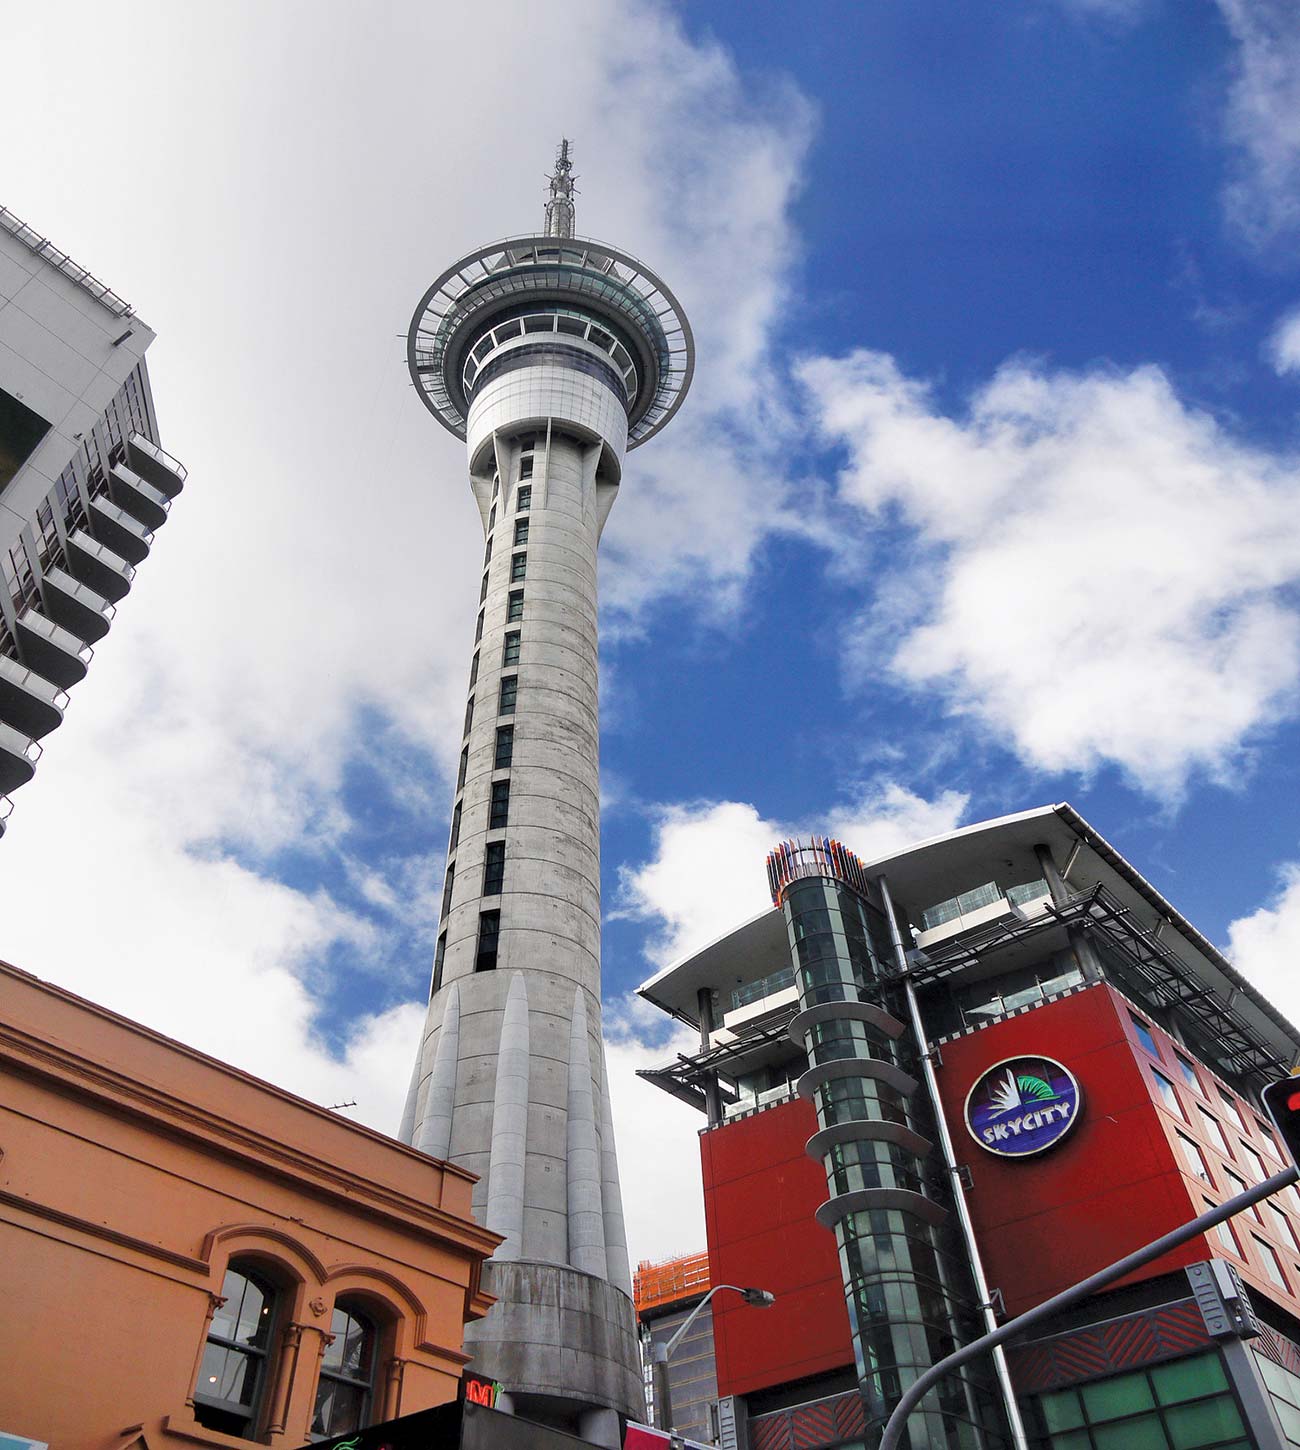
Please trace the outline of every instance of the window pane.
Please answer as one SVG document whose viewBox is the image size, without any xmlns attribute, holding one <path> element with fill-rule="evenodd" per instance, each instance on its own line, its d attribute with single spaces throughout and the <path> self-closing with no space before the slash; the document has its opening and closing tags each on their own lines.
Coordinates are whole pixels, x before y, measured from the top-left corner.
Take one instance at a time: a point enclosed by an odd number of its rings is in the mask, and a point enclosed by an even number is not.
<svg viewBox="0 0 1300 1450">
<path fill-rule="evenodd" d="M 529 519 L 516 520 L 514 538 L 514 546 L 522 546 L 527 544 L 529 536 Z"/>
<path fill-rule="evenodd" d="M 1132 1420 L 1127 1420 L 1109 1425 L 1097 1426 L 1093 1431 L 1093 1444 L 1097 1450 L 1168 1450 L 1168 1440 L 1156 1414 Z"/>
<path fill-rule="evenodd" d="M 1154 1399 L 1145 1375 L 1139 1373 L 1124 1375 L 1086 1385 L 1080 1391 L 1089 1421 L 1094 1422 L 1120 1417 L 1153 1407 Z"/>
<path fill-rule="evenodd" d="M 1221 1362 L 1216 1352 L 1173 1361 L 1153 1368 L 1150 1372 L 1158 1402 L 1166 1405 L 1227 1389 L 1228 1382 Z"/>
<path fill-rule="evenodd" d="M 511 556 L 511 569 L 510 578 L 512 582 L 518 582 L 524 579 L 526 575 L 526 563 L 527 557 L 526 553 L 522 552 Z"/>
<path fill-rule="evenodd" d="M 1208 1140 L 1216 1147 L 1227 1156 L 1231 1156 L 1226 1137 L 1217 1119 L 1198 1105 L 1197 1111 L 1200 1122 Z"/>
<path fill-rule="evenodd" d="M 522 590 L 509 592 L 507 622 L 515 622 L 521 620 L 523 616 L 524 595 Z"/>
<path fill-rule="evenodd" d="M 1196 1091 L 1200 1091 L 1200 1085 L 1198 1076 L 1191 1062 L 1179 1053 L 1175 1053 L 1174 1057 L 1181 1076 L 1186 1085 Z"/>
<path fill-rule="evenodd" d="M 209 1342 L 205 1348 L 196 1386 L 196 1395 L 243 1405 L 252 1405 L 256 1390 L 260 1357 L 235 1349 Z"/>
<path fill-rule="evenodd" d="M 509 780 L 493 782 L 489 818 L 489 829 L 500 829 L 505 827 L 508 822 L 510 790 Z"/>
<path fill-rule="evenodd" d="M 1176 1090 L 1172 1081 L 1153 1067 L 1150 1071 L 1160 1099 L 1164 1106 L 1181 1117 L 1185 1117 Z"/>
<path fill-rule="evenodd" d="M 501 769 L 509 767 L 512 763 L 513 747 L 513 726 L 504 726 L 497 729 L 495 756 L 495 768 Z"/>
<path fill-rule="evenodd" d="M 1166 1421 L 1172 1443 L 1177 1450 L 1191 1450 L 1195 1447 L 1211 1445 L 1234 1436 L 1240 1436 L 1244 1429 L 1238 1412 L 1231 1398 L 1225 1395 L 1205 1402 L 1175 1407 L 1166 1411 Z"/>
<path fill-rule="evenodd" d="M 254 1280 L 234 1269 L 228 1269 L 223 1280 L 222 1295 L 227 1302 L 214 1312 L 210 1332 L 213 1336 L 260 1348 L 265 1346 L 270 1331 L 271 1305 L 268 1292 Z"/>
<path fill-rule="evenodd" d="M 1154 1057 L 1159 1055 L 1151 1032 L 1147 1025 L 1139 1018 L 1130 1014 L 1137 1038 L 1141 1046 Z"/>
<path fill-rule="evenodd" d="M 1041 1405 L 1048 1429 L 1053 1431 L 1073 1428 L 1083 1423 L 1083 1417 L 1076 1393 L 1070 1389 L 1041 1396 Z"/>
<path fill-rule="evenodd" d="M 1225 1110 L 1240 1129 L 1244 1132 L 1248 1130 L 1244 1114 L 1234 1099 L 1221 1088 L 1218 1094 Z"/>
<path fill-rule="evenodd" d="M 520 656 L 520 645 L 521 639 L 520 632 L 508 632 L 504 637 L 503 664 L 508 666 L 518 664 Z"/>
<path fill-rule="evenodd" d="M 367 1390 L 362 1387 L 330 1379 L 323 1375 L 318 1387 L 315 1413 L 312 1425 L 312 1434 L 330 1438 L 362 1428 Z"/>
<path fill-rule="evenodd" d="M 529 484 L 528 486 L 522 486 L 518 489 L 517 506 L 517 511 L 528 511 L 531 507 L 532 488 Z"/>
<path fill-rule="evenodd" d="M 1252 1235 L 1256 1250 L 1262 1262 L 1267 1277 L 1279 1288 L 1285 1291 L 1290 1290 L 1283 1272 L 1280 1261 L 1274 1250 L 1262 1240 Z"/>
</svg>

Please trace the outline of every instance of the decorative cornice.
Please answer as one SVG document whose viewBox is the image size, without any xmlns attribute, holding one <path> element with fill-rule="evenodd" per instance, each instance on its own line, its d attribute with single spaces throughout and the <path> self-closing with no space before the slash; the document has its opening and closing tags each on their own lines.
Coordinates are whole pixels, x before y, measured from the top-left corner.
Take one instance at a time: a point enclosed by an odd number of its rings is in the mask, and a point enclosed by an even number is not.
<svg viewBox="0 0 1300 1450">
<path fill-rule="evenodd" d="M 209 1263 L 204 1259 L 184 1254 L 120 1231 L 105 1224 L 92 1221 L 45 1203 L 0 1189 L 0 1205 L 17 1209 L 41 1220 L 45 1220 L 199 1275 L 206 1277 Z"/>
<path fill-rule="evenodd" d="M 353 1212 L 399 1224 L 406 1230 L 419 1232 L 459 1249 L 491 1254 L 501 1238 L 480 1225 L 397 1190 L 381 1190 L 361 1174 L 343 1170 L 266 1135 L 198 1109 L 183 1100 L 0 1022 L 0 1062 L 16 1071 L 57 1083 L 62 1090 L 100 1103 L 111 1101 L 114 1116 L 129 1115 L 168 1135 L 198 1144 L 207 1153 L 255 1165 L 259 1174 L 270 1174 L 346 1205 Z M 302 1110 L 326 1116 L 336 1125 L 341 1121 L 313 1105 L 165 1039 L 156 1038 L 172 1050 L 243 1079 L 258 1090 L 287 1101 Z M 413 1155 L 414 1149 L 348 1122 L 346 1128 L 372 1138 L 389 1151 Z M 417 1154 L 432 1169 L 476 1182 L 476 1175 Z M 121 1020 L 75 998 L 71 999 L 112 1020 Z"/>
</svg>

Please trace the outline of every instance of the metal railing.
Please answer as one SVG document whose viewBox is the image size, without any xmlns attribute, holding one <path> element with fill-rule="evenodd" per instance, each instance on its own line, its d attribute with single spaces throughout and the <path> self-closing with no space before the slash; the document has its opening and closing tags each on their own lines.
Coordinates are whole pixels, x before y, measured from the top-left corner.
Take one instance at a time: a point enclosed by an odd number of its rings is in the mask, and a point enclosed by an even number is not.
<svg viewBox="0 0 1300 1450">
<path fill-rule="evenodd" d="M 133 315 L 133 307 L 50 242 L 6 208 L 0 205 L 0 226 L 30 251 L 54 267 L 86 291 L 116 317 L 126 317 Z"/>
</svg>

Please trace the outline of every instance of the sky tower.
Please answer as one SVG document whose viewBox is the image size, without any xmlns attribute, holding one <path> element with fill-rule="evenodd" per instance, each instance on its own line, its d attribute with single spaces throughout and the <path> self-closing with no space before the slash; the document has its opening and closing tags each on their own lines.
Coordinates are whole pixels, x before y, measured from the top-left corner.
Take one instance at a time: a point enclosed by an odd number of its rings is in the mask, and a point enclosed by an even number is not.
<svg viewBox="0 0 1300 1450">
<path fill-rule="evenodd" d="M 597 545 L 621 482 L 623 454 L 656 434 L 681 405 L 695 361 L 690 325 L 675 298 L 653 273 L 622 251 L 574 235 L 574 177 L 566 140 L 550 179 L 544 231 L 485 246 L 460 258 L 429 287 L 415 311 L 408 337 L 408 366 L 424 403 L 443 426 L 466 441 L 470 479 L 486 540 L 429 1008 L 401 1132 L 416 1148 L 478 1172 L 475 1213 L 506 1240 L 486 1269 L 486 1285 L 499 1304 L 466 1334 L 475 1369 L 500 1381 L 517 1413 L 577 1431 L 595 1444 L 618 1444 L 617 1416 L 642 1407 L 630 1277 L 601 1034 Z"/>
</svg>

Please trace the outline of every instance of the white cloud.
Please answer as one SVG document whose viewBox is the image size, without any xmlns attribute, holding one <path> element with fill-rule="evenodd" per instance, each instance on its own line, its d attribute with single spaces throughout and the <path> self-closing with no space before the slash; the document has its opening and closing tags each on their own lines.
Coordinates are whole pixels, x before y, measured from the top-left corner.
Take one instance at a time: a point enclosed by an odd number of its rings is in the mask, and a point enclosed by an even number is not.
<svg viewBox="0 0 1300 1450">
<path fill-rule="evenodd" d="M 1300 957 L 1300 863 L 1292 861 L 1279 870 L 1279 889 L 1270 903 L 1230 924 L 1227 956 L 1289 1020 L 1300 1020 L 1300 982 L 1295 966 Z"/>
<path fill-rule="evenodd" d="M 1270 362 L 1279 375 L 1300 373 L 1300 308 L 1295 308 L 1280 319 L 1270 337 L 1267 350 Z"/>
<path fill-rule="evenodd" d="M 786 824 L 763 818 L 753 804 L 730 801 L 663 806 L 656 811 L 654 853 L 648 861 L 624 868 L 620 875 L 619 914 L 657 924 L 652 956 L 657 965 L 667 964 L 708 943 L 770 905 L 764 865 L 767 854 L 781 838 L 825 832 L 836 836 L 866 861 L 901 847 L 955 828 L 968 800 L 959 792 L 947 791 L 929 801 L 890 781 L 826 813 L 822 818 Z"/>
<path fill-rule="evenodd" d="M 1226 131 L 1236 150 L 1235 173 L 1224 194 L 1229 221 L 1245 239 L 1258 247 L 1288 237 L 1293 240 L 1300 222 L 1300 12 L 1291 0 L 1217 0 L 1235 47 L 1227 104 Z"/>
<path fill-rule="evenodd" d="M 1241 769 L 1252 737 L 1292 707 L 1300 668 L 1300 621 L 1288 592 L 1300 577 L 1300 472 L 1294 462 L 1250 448 L 1209 415 L 1182 402 L 1160 369 L 1059 373 L 1031 361 L 1010 362 L 955 415 L 942 410 L 927 386 L 902 375 L 890 357 L 862 350 L 843 360 L 810 360 L 800 371 L 827 442 L 843 446 L 850 459 L 839 480 L 843 498 L 879 525 L 893 517 L 910 531 L 913 549 L 894 548 L 894 570 L 884 569 L 866 642 L 874 669 L 884 657 L 897 680 L 941 694 L 951 713 L 976 719 L 1038 769 L 1088 771 L 1111 763 L 1146 790 L 1175 799 L 1195 771 L 1230 783 Z"/>
</svg>

